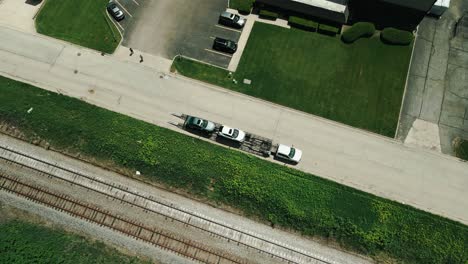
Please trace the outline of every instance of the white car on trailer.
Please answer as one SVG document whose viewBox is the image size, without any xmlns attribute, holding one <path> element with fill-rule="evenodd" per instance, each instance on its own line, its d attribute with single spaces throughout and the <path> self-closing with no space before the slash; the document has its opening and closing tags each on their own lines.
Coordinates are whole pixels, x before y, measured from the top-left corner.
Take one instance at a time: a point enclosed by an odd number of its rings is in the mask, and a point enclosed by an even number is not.
<svg viewBox="0 0 468 264">
<path fill-rule="evenodd" d="M 219 128 L 218 135 L 231 140 L 239 142 L 243 142 L 245 138 L 246 134 L 244 131 L 234 128 L 229 127 L 224 125 L 223 125 Z"/>
</svg>

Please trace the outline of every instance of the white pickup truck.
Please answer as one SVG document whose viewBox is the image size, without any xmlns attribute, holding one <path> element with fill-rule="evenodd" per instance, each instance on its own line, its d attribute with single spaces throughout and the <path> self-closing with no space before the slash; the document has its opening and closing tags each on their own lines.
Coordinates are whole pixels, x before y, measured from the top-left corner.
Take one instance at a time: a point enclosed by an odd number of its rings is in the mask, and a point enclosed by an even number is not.
<svg viewBox="0 0 468 264">
<path fill-rule="evenodd" d="M 279 144 L 275 155 L 277 158 L 287 160 L 293 162 L 297 164 L 301 160 L 302 156 L 302 151 L 296 148 L 281 144 Z"/>
</svg>

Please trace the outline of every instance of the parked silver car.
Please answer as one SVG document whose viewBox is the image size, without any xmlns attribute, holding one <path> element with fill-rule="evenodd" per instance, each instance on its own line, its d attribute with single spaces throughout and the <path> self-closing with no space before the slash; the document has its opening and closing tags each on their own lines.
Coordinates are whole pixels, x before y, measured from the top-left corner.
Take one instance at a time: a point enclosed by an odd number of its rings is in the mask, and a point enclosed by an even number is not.
<svg viewBox="0 0 468 264">
<path fill-rule="evenodd" d="M 219 18 L 219 23 L 226 26 L 232 27 L 241 28 L 245 25 L 246 21 L 246 19 L 236 14 L 235 14 L 228 12 L 222 12 Z"/>
</svg>

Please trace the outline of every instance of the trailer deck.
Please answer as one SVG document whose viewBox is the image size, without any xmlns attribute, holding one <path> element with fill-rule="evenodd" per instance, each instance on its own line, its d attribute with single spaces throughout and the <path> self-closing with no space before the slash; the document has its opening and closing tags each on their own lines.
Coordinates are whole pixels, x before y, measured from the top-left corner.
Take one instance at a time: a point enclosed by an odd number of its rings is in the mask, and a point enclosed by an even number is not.
<svg viewBox="0 0 468 264">
<path fill-rule="evenodd" d="M 237 148 L 243 151 L 257 155 L 267 157 L 271 155 L 277 147 L 273 145 L 273 141 L 267 138 L 247 132 L 245 132 L 246 134 L 244 141 L 240 142 L 239 143 Z M 177 117 L 183 120 L 183 122 L 175 123 L 170 123 L 180 128 L 190 132 L 196 132 L 192 129 L 185 127 L 187 119 L 192 116 L 185 114 L 179 114 L 173 113 L 172 115 Z M 203 136 L 208 139 L 214 141 L 218 142 L 222 140 L 228 140 L 230 139 L 225 139 L 219 136 L 218 135 L 219 128 L 223 125 L 212 121 L 215 125 L 215 131 L 210 134 L 204 134 Z M 198 135 L 201 132 L 197 131 Z"/>
</svg>

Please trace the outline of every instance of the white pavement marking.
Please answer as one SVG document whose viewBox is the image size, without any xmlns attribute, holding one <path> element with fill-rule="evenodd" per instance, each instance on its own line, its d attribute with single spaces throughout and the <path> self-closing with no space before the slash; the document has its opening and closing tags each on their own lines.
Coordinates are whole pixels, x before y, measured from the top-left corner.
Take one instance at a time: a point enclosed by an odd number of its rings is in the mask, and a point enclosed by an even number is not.
<svg viewBox="0 0 468 264">
<path fill-rule="evenodd" d="M 236 32 L 240 33 L 243 31 L 235 29 L 219 25 L 219 24 L 214 25 L 219 28 L 220 28 Z"/>
<path fill-rule="evenodd" d="M 468 164 L 453 157 L 415 147 L 403 145 L 401 142 L 258 99 L 176 75 L 168 74 L 169 78 L 160 78 L 154 68 L 121 60 L 114 56 L 103 56 L 98 52 L 46 37 L 26 33 L 0 26 L 0 75 L 22 81 L 55 92 L 59 91 L 65 95 L 81 99 L 98 106 L 189 135 L 169 123 L 175 119 L 169 113 L 177 112 L 196 115 L 221 123 L 230 123 L 243 128 L 248 132 L 264 136 L 275 141 L 300 147 L 304 153 L 302 160 L 295 168 L 376 195 L 397 201 L 468 224 Z M 94 87 L 95 93 L 89 94 L 89 87 Z M 73 69 L 79 69 L 79 74 L 73 74 Z M 118 98 L 122 98 L 121 103 L 117 105 Z M 210 98 L 210 103 L 206 104 L 206 98 Z M 170 70 L 162 70 L 165 74 Z M 79 51 L 82 55 L 77 57 Z"/>
<path fill-rule="evenodd" d="M 139 6 L 140 5 L 136 0 L 132 0 L 135 4 Z"/>
<path fill-rule="evenodd" d="M 216 54 L 225 56 L 231 58 L 232 58 L 232 55 L 227 54 L 220 52 L 209 49 L 205 49 L 205 51 L 211 52 Z"/>
<path fill-rule="evenodd" d="M 114 0 L 115 2 L 119 4 L 122 9 L 131 17 L 133 17 L 129 11 L 117 0 Z"/>
<path fill-rule="evenodd" d="M 126 31 L 125 30 L 122 25 L 121 26 L 119 22 L 116 22 L 118 23 L 114 23 L 117 24 L 122 31 Z"/>
</svg>

